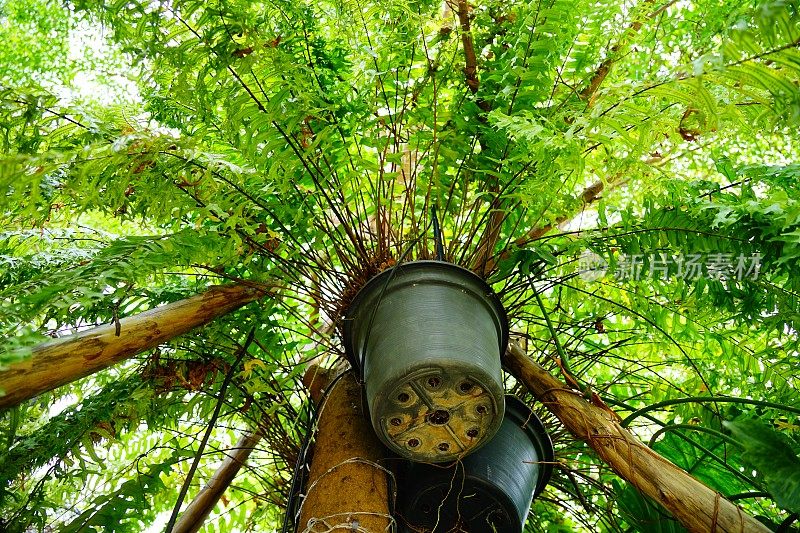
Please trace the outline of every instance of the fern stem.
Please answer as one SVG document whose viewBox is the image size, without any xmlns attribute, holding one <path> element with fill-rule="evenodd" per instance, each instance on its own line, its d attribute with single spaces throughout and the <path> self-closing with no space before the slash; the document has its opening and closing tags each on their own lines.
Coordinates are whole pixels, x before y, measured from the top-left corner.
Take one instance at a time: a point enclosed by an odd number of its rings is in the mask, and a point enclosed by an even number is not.
<svg viewBox="0 0 800 533">
<path fill-rule="evenodd" d="M 621 423 L 622 427 L 626 427 L 635 419 L 645 413 L 665 407 L 687 403 L 706 403 L 710 402 L 729 403 L 738 403 L 776 409 L 791 412 L 800 415 L 800 408 L 772 402 L 742 398 L 719 396 L 695 396 L 661 401 L 637 410 L 626 417 Z"/>
<path fill-rule="evenodd" d="M 570 377 L 576 380 L 569 359 L 559 340 L 554 327 L 552 323 L 548 312 L 545 308 L 542 300 L 538 292 L 535 292 L 535 297 L 545 319 L 548 329 L 556 347 L 561 363 L 562 371 Z"/>
</svg>

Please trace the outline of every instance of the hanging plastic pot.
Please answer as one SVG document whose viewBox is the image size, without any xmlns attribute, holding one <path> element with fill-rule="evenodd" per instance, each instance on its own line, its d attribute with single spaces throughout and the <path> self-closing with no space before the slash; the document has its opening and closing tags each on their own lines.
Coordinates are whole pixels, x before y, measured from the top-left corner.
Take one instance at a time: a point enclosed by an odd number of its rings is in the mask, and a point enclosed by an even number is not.
<svg viewBox="0 0 800 533">
<path fill-rule="evenodd" d="M 486 442 L 498 429 L 502 421 L 504 402 L 500 357 L 507 345 L 508 329 L 505 312 L 498 298 L 487 284 L 472 272 L 448 263 L 436 261 L 417 261 L 396 266 L 376 276 L 359 291 L 346 313 L 343 329 L 346 352 L 352 363 L 362 374 L 372 424 L 379 438 L 391 449 L 405 457 L 424 462 L 446 462 L 465 456 Z"/>
<path fill-rule="evenodd" d="M 521 533 L 532 501 L 546 487 L 552 472 L 553 450 L 552 443 L 541 422 L 530 409 L 517 399 L 509 396 L 506 400 L 505 418 L 497 434 L 482 448 L 451 467 L 443 468 L 424 464 L 407 462 L 402 470 L 399 489 L 399 517 L 406 531 L 442 533 L 464 531 L 472 533 Z"/>
</svg>

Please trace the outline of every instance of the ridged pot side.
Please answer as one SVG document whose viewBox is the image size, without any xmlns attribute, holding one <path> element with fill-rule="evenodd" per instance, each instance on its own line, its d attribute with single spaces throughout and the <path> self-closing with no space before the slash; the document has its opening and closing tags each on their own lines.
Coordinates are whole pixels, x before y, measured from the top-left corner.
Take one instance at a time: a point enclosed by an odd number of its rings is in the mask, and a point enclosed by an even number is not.
<svg viewBox="0 0 800 533">
<path fill-rule="evenodd" d="M 400 487 L 400 518 L 404 525 L 401 531 L 421 530 L 443 532 L 463 529 L 472 533 L 521 533 L 533 499 L 541 492 L 549 480 L 552 471 L 553 451 L 552 444 L 538 418 L 516 398 L 508 397 L 506 401 L 506 413 L 500 429 L 486 445 L 460 462 L 447 469 L 419 463 L 407 463 L 401 479 L 404 485 Z"/>
</svg>

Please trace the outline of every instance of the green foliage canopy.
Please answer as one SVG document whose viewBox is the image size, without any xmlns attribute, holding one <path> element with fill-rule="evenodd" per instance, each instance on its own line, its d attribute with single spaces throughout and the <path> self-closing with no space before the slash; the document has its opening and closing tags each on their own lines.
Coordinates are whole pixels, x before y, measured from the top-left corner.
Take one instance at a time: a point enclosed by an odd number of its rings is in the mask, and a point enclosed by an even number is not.
<svg viewBox="0 0 800 533">
<path fill-rule="evenodd" d="M 796 465 L 800 433 L 797 349 L 800 241 L 800 136 L 800 8 L 795 0 L 744 2 L 698 0 L 621 2 L 576 0 L 456 2 L 323 0 L 318 2 L 0 0 L 0 104 L 0 330 L 5 339 L 0 365 L 14 361 L 35 343 L 175 301 L 222 281 L 272 281 L 282 288 L 273 298 L 247 307 L 126 363 L 0 413 L 0 513 L 4 530 L 135 531 L 166 521 L 218 400 L 225 403 L 189 494 L 190 498 L 244 428 L 267 425 L 264 445 L 208 522 L 208 530 L 272 531 L 281 525 L 293 471 L 312 420 L 299 377 L 309 359 L 342 356 L 341 340 L 329 331 L 360 284 L 392 263 L 433 257 L 431 207 L 439 209 L 446 259 L 471 268 L 491 281 L 507 306 L 516 338 L 546 367 L 560 373 L 554 359 L 623 416 L 637 434 L 668 458 L 776 528 L 800 508 L 798 476 L 773 476 Z M 555 439 L 560 468 L 530 514 L 529 531 L 677 531 L 680 526 L 616 477 L 539 406 Z M 662 270 L 658 259 L 695 256 L 758 257 L 758 275 L 680 277 L 677 262 Z M 579 263 L 589 255 L 609 266 L 604 275 L 580 276 Z M 250 330 L 255 333 L 242 367 L 232 365 Z M 641 276 L 618 276 L 638 256 Z M 216 398 L 228 373 L 235 378 L 222 401 Z M 525 395 L 509 377 L 507 387 Z"/>
</svg>

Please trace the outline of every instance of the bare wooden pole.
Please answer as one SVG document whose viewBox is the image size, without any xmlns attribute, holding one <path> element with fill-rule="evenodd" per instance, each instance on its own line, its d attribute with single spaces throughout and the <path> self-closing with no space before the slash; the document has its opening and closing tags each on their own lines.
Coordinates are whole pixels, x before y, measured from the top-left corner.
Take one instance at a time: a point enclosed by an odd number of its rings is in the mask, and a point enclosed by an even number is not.
<svg viewBox="0 0 800 533">
<path fill-rule="evenodd" d="M 380 463 L 388 453 L 379 441 L 364 413 L 362 406 L 361 390 L 352 373 L 348 372 L 336 381 L 319 407 L 318 428 L 307 485 L 304 489 L 298 532 L 306 533 L 325 532 L 339 529 L 355 532 L 381 533 L 389 530 L 392 523 L 389 506 L 389 474 Z"/>
<path fill-rule="evenodd" d="M 253 450 L 261 439 L 261 434 L 256 431 L 244 433 L 225 459 L 217 469 L 208 482 L 182 513 L 172 530 L 172 533 L 196 533 L 201 527 L 249 457 Z"/>
<path fill-rule="evenodd" d="M 243 434 L 214 473 L 207 483 L 184 510 L 172 529 L 172 533 L 196 533 L 202 527 L 206 520 L 248 459 L 253 450 L 261 440 L 265 425 L 256 430 L 250 431 Z M 323 391 L 330 383 L 334 375 L 333 371 L 323 369 L 312 364 L 304 376 L 303 381 L 313 402 L 319 403 Z M 265 418 L 262 424 L 269 424 L 270 420 Z"/>
<path fill-rule="evenodd" d="M 505 366 L 521 382 L 554 414 L 575 437 L 585 442 L 620 476 L 665 508 L 691 533 L 769 533 L 769 529 L 716 492 L 646 446 L 620 425 L 618 417 L 609 411 L 586 401 L 579 392 L 567 386 L 529 358 L 520 347 L 512 344 L 504 357 Z"/>
<path fill-rule="evenodd" d="M 215 319 L 265 295 L 268 291 L 267 286 L 245 285 L 228 285 L 215 287 L 201 294 L 146 311 L 137 315 L 119 320 L 117 324 L 105 325 L 35 346 L 31 355 L 0 370 L 0 390 L 5 393 L 0 399 L 0 408 L 13 406 L 33 397 L 91 374 L 158 345 Z"/>
</svg>

